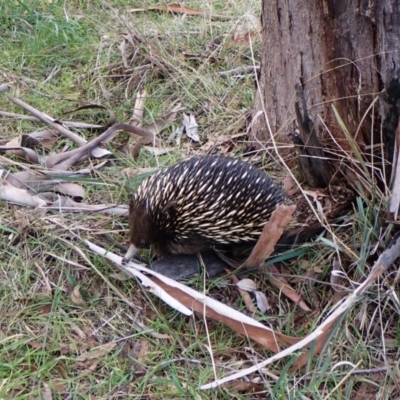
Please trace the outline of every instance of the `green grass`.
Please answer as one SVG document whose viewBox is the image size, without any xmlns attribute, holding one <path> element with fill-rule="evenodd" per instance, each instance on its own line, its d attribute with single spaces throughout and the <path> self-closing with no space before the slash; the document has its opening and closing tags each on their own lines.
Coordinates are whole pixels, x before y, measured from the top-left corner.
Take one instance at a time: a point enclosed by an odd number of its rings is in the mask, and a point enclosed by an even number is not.
<svg viewBox="0 0 400 400">
<path fill-rule="evenodd" d="M 234 385 L 202 393 L 197 387 L 214 380 L 213 361 L 219 378 L 271 355 L 267 351 L 221 324 L 209 320 L 206 331 L 203 319 L 184 317 L 142 289 L 134 280 L 120 281 L 109 278 L 118 293 L 95 270 L 109 277 L 116 269 L 102 258 L 91 254 L 77 238 L 88 239 L 121 254 L 102 234 L 106 234 L 119 243 L 127 244 L 127 219 L 109 216 L 51 213 L 19 207 L 0 201 L 0 229 L 3 234 L 0 255 L 0 399 L 42 399 L 50 389 L 53 399 L 253 399 L 255 395 L 239 392 Z M 227 38 L 242 26 L 248 14 L 259 16 L 261 3 L 255 0 L 203 2 L 198 0 L 183 2 L 186 6 L 235 17 L 228 21 L 155 12 L 126 13 L 126 8 L 143 8 L 143 1 L 85 1 L 5 0 L 0 5 L 0 71 L 2 81 L 15 81 L 10 93 L 55 118 L 97 123 L 106 119 L 102 113 L 90 111 L 64 116 L 64 112 L 88 103 L 100 104 L 115 113 L 119 122 L 130 121 L 137 92 L 146 90 L 144 125 L 165 116 L 180 101 L 186 113 L 204 111 L 197 119 L 202 141 L 244 131 L 254 100 L 254 78 L 250 75 L 240 78 L 219 76 L 218 72 L 259 63 L 260 42 L 256 42 L 251 52 L 247 45 L 225 49 Z M 353 375 L 341 382 L 349 367 L 338 363 L 361 363 L 358 369 L 368 369 L 396 362 L 400 342 L 398 309 L 385 291 L 392 289 L 398 293 L 398 282 L 390 275 L 387 281 L 376 284 L 354 309 L 347 314 L 336 330 L 324 353 L 311 358 L 307 371 L 293 372 L 288 368 L 294 360 L 289 358 L 271 365 L 269 371 L 278 376 L 278 381 L 255 373 L 250 377 L 263 387 L 265 397 L 272 399 L 324 398 L 337 386 L 330 399 L 352 398 L 364 381 L 376 386 L 377 379 L 368 375 Z M 351 214 L 338 224 L 335 232 L 360 259 L 355 260 L 320 241 L 306 249 L 297 259 L 282 261 L 292 277 L 304 274 L 304 261 L 315 271 L 313 284 L 304 279 L 292 285 L 315 310 L 311 315 L 303 312 L 273 288 L 266 278 L 251 274 L 273 306 L 271 312 L 258 318 L 277 331 L 293 336 L 307 335 L 318 325 L 335 302 L 330 280 L 333 258 L 339 254 L 350 275 L 339 280 L 342 285 L 351 288 L 354 282 L 366 277 L 374 260 L 369 251 L 376 244 L 382 198 L 367 206 L 360 200 Z M 181 145 L 165 155 L 156 157 L 144 149 L 136 160 L 118 154 L 111 163 L 78 182 L 86 189 L 85 201 L 92 204 L 128 202 L 130 190 L 139 183 L 143 175 L 128 179 L 124 172 L 171 165 L 189 154 L 202 153 L 183 138 Z M 218 278 L 206 280 L 200 277 L 191 279 L 190 285 L 242 311 L 247 312 L 237 292 Z M 1 141 L 38 129 L 42 125 L 21 121 L 1 119 Z M 390 398 L 395 374 L 382 373 L 379 398 Z M 119 48 L 123 35 L 135 36 L 135 46 L 125 44 L 130 66 L 124 69 Z M 30 164 L 3 154 L 0 163 L 14 172 Z M 19 108 L 0 95 L 0 110 L 23 113 Z M 121 134 L 109 145 L 112 150 L 129 138 Z M 247 146 L 239 143 L 229 151 L 235 155 L 244 153 Z M 161 136 L 165 140 L 180 123 L 179 118 Z M 278 176 L 284 175 L 267 159 L 263 164 Z M 100 356 L 92 359 L 79 357 L 99 348 Z M 52 151 L 61 151 L 69 140 L 59 140 Z M 212 61 L 196 56 L 187 59 L 184 54 L 213 55 Z M 102 351 L 100 347 L 115 342 L 113 349 Z M 82 131 L 86 139 L 98 133 Z M 160 3 L 148 0 L 148 6 Z M 307 379 L 297 380 L 307 373 Z"/>
</svg>

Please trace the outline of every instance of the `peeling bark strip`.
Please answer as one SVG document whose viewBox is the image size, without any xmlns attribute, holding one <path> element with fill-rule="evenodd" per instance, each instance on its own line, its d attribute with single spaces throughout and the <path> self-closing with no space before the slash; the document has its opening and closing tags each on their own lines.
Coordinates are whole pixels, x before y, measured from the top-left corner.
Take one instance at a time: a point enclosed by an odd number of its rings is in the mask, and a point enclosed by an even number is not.
<svg viewBox="0 0 400 400">
<path fill-rule="evenodd" d="M 298 157 L 299 171 L 302 177 L 308 185 L 314 188 L 319 187 L 327 187 L 330 181 L 331 175 L 329 163 L 325 156 L 324 152 L 318 139 L 314 124 L 308 113 L 304 93 L 299 84 L 296 84 L 296 88 L 297 100 L 295 104 L 296 116 L 300 134 L 292 137 Z"/>
<path fill-rule="evenodd" d="M 320 119 L 324 121 L 336 142 L 346 150 L 350 150 L 347 140 L 332 111 L 333 104 L 349 132 L 354 135 L 361 123 L 356 139 L 363 152 L 371 154 L 371 147 L 377 160 L 382 156 L 380 147 L 382 122 L 386 119 L 384 102 L 390 98 L 380 95 L 387 84 L 400 79 L 400 9 L 398 0 L 377 0 L 367 1 L 345 0 L 311 2 L 307 0 L 263 0 L 262 21 L 263 42 L 260 81 L 255 107 L 252 136 L 262 141 L 268 141 L 271 135 L 279 131 L 280 141 L 287 141 L 287 135 L 295 129 L 295 114 L 294 105 L 295 85 L 300 83 L 304 91 L 310 115 L 322 144 L 337 148 Z M 265 118 L 257 118 L 265 109 L 272 131 L 267 130 Z M 383 138 L 384 143 L 389 143 L 394 131 L 383 130 L 389 139 Z M 379 96 L 378 107 L 374 106 L 367 112 L 375 96 Z M 397 126 L 397 120 L 390 125 Z M 369 147 L 363 150 L 363 144 Z M 387 129 L 392 129 L 386 124 Z"/>
</svg>

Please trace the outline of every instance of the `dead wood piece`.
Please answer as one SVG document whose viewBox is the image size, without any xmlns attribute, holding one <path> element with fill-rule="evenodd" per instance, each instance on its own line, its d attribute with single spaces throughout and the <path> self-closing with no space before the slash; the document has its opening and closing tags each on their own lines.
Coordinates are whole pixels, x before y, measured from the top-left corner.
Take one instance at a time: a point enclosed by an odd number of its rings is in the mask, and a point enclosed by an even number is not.
<svg viewBox="0 0 400 400">
<path fill-rule="evenodd" d="M 66 170 L 77 163 L 82 161 L 89 157 L 89 154 L 94 148 L 107 139 L 116 132 L 124 130 L 128 132 L 132 132 L 152 141 L 155 146 L 160 146 L 160 139 L 156 138 L 155 135 L 141 128 L 127 124 L 121 123 L 114 125 L 97 137 L 94 138 L 82 146 L 78 148 L 65 153 L 50 155 L 46 161 L 46 167 L 59 170 Z"/>
<path fill-rule="evenodd" d="M 43 113 L 26 103 L 20 99 L 12 97 L 9 97 L 9 100 L 29 112 L 42 122 L 52 127 L 59 132 L 65 137 L 75 142 L 77 145 L 82 146 L 86 143 L 86 140 L 63 126 L 58 122 L 47 115 Z"/>
</svg>

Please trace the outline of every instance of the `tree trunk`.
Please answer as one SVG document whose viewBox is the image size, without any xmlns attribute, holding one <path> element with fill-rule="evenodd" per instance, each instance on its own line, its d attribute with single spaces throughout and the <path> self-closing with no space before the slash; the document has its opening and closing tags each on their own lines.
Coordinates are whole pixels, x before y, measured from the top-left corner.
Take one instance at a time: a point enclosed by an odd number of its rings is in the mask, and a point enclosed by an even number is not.
<svg viewBox="0 0 400 400">
<path fill-rule="evenodd" d="M 289 142 L 289 136 L 299 125 L 296 121 L 295 106 L 296 98 L 295 85 L 299 84 L 303 90 L 309 114 L 328 158 L 348 157 L 352 150 L 349 138 L 345 133 L 346 127 L 350 136 L 354 138 L 363 153 L 382 159 L 382 149 L 384 144 L 384 157 L 391 162 L 393 154 L 395 133 L 399 120 L 400 96 L 400 0 L 325 0 L 321 1 L 299 0 L 263 0 L 262 23 L 263 46 L 260 75 L 251 135 L 259 143 L 271 141 L 271 134 L 281 142 Z M 335 116 L 334 107 L 339 114 Z"/>
</svg>

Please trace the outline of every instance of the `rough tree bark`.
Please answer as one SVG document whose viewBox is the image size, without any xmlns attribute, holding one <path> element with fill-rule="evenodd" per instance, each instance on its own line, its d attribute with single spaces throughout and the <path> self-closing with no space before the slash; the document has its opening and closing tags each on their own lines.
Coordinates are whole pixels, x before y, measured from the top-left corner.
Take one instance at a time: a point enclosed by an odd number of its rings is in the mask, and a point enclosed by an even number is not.
<svg viewBox="0 0 400 400">
<path fill-rule="evenodd" d="M 346 127 L 365 153 L 381 152 L 380 143 L 384 143 L 386 160 L 392 161 L 395 133 L 399 120 L 400 96 L 400 0 L 325 0 L 321 1 L 301 0 L 263 0 L 262 25 L 263 44 L 260 76 L 251 135 L 256 141 L 269 142 L 272 134 L 283 142 L 289 141 L 288 135 L 297 128 L 294 104 L 296 100 L 295 85 L 299 83 L 303 90 L 310 117 L 323 146 L 332 146 L 338 154 L 338 143 L 345 151 L 350 152 L 350 146 L 334 114 L 332 104 L 336 108 Z"/>
</svg>

